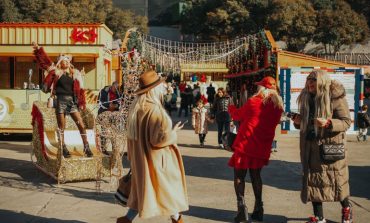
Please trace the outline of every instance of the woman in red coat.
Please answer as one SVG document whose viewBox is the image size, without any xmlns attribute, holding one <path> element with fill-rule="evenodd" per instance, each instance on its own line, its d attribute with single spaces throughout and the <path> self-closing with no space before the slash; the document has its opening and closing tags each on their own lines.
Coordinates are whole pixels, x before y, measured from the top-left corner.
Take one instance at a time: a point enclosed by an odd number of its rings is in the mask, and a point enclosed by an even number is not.
<svg viewBox="0 0 370 223">
<path fill-rule="evenodd" d="M 233 120 L 240 122 L 240 127 L 236 138 L 232 146 L 234 152 L 229 162 L 229 166 L 234 168 L 234 186 L 237 198 L 238 213 L 234 220 L 237 222 L 243 222 L 248 220 L 248 214 L 244 199 L 245 177 L 249 168 L 255 199 L 255 205 L 254 210 L 251 216 L 253 220 L 263 221 L 262 182 L 260 173 L 263 166 L 268 165 L 271 149 L 272 142 L 275 134 L 275 129 L 280 120 L 283 109 L 283 102 L 276 89 L 276 82 L 274 78 L 270 77 L 266 77 L 255 84 L 259 86 L 258 91 L 255 95 L 248 99 L 246 103 L 241 108 L 237 109 L 234 105 L 230 105 L 228 110 Z"/>
</svg>

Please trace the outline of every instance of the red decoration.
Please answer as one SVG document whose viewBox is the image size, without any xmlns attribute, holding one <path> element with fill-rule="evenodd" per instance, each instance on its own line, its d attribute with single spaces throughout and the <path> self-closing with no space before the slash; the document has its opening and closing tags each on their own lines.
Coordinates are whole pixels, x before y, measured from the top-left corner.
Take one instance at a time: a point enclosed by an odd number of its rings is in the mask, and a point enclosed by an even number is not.
<svg viewBox="0 0 370 223">
<path fill-rule="evenodd" d="M 203 95 L 201 95 L 201 100 L 202 100 L 204 105 L 208 103 L 208 102 L 207 98 Z"/>
<path fill-rule="evenodd" d="M 38 130 L 41 146 L 41 151 L 45 159 L 48 160 L 48 157 L 44 142 L 44 133 L 43 122 L 43 118 L 41 113 L 37 107 L 38 106 L 33 105 L 31 114 L 32 116 L 32 126 L 33 126 L 37 123 Z"/>
<path fill-rule="evenodd" d="M 207 79 L 205 74 L 202 74 L 200 80 L 200 82 L 206 82 Z"/>
<path fill-rule="evenodd" d="M 95 27 L 88 30 L 83 31 L 82 29 L 74 28 L 72 31 L 70 38 L 72 39 L 74 43 L 79 42 L 86 42 L 93 43 L 96 41 L 97 35 Z"/>
</svg>

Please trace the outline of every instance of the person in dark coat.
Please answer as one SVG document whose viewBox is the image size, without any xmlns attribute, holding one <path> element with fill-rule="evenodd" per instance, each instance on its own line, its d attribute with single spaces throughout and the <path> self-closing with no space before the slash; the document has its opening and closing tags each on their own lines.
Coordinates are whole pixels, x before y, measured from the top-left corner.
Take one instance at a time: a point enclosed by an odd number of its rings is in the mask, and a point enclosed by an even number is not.
<svg viewBox="0 0 370 223">
<path fill-rule="evenodd" d="M 222 135 L 224 129 L 226 133 L 230 131 L 230 125 L 231 119 L 230 115 L 228 111 L 228 108 L 232 101 L 230 97 L 223 88 L 218 88 L 217 93 L 213 106 L 212 111 L 217 123 L 218 129 L 218 142 L 219 146 L 223 149 L 224 147 L 222 143 Z"/>
<path fill-rule="evenodd" d="M 208 98 L 207 97 L 208 102 L 212 105 L 214 101 L 214 97 L 216 92 L 215 93 L 215 89 L 212 85 L 211 83 L 209 87 L 207 87 L 207 91 L 206 91 Z"/>
<path fill-rule="evenodd" d="M 98 96 L 99 100 L 99 107 L 98 114 L 100 114 L 106 111 L 118 111 L 119 109 L 120 103 L 119 98 L 121 97 L 118 82 L 114 81 L 111 86 L 108 85 L 101 89 Z"/>
<path fill-rule="evenodd" d="M 185 90 L 183 90 L 185 91 L 180 93 L 181 100 L 180 105 L 178 116 L 179 117 L 181 117 L 182 112 L 184 109 L 185 113 L 185 117 L 189 116 L 188 115 L 189 110 L 189 106 L 191 102 L 192 98 L 192 94 L 190 86 L 187 86 Z"/>
<path fill-rule="evenodd" d="M 367 113 L 368 107 L 367 105 L 363 105 L 361 108 L 361 111 L 358 112 L 357 117 L 357 123 L 359 130 L 357 137 L 357 138 L 359 142 L 362 137 L 363 139 L 363 141 L 367 141 L 367 135 L 368 127 L 370 127 L 370 119 Z"/>
</svg>

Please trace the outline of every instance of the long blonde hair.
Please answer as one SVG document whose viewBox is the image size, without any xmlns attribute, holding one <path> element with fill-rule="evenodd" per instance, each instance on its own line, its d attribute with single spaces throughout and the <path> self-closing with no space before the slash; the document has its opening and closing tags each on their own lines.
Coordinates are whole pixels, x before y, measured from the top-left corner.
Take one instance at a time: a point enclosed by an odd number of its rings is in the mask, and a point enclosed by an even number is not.
<svg viewBox="0 0 370 223">
<path fill-rule="evenodd" d="M 314 118 L 329 118 L 332 116 L 331 105 L 330 94 L 330 90 L 331 80 L 328 74 L 323 70 L 314 70 L 308 75 L 316 78 L 316 93 L 314 101 L 315 101 L 315 109 Z M 298 106 L 301 117 L 301 122 L 300 127 L 301 131 L 305 132 L 307 130 L 307 126 L 309 121 L 309 106 L 310 92 L 309 94 L 307 80 L 305 86 L 301 92 L 297 99 Z M 315 126 L 315 131 L 317 134 L 318 130 Z"/>
<path fill-rule="evenodd" d="M 276 107 L 283 110 L 283 101 L 281 97 L 278 93 L 277 90 L 266 88 L 262 86 L 258 86 L 258 89 L 254 96 L 262 96 L 263 105 L 264 104 L 271 100 L 274 106 L 275 107 Z"/>
<path fill-rule="evenodd" d="M 129 110 L 127 126 L 127 136 L 129 139 L 136 140 L 138 139 L 138 122 L 140 121 L 137 116 L 138 114 L 139 109 L 143 108 L 147 102 L 150 102 L 159 105 L 159 106 L 165 116 L 167 113 L 163 107 L 162 104 L 163 96 L 164 92 L 163 89 L 164 89 L 162 84 L 159 85 L 151 89 L 147 92 L 143 94 L 137 96 L 133 102 L 132 103 Z"/>
</svg>

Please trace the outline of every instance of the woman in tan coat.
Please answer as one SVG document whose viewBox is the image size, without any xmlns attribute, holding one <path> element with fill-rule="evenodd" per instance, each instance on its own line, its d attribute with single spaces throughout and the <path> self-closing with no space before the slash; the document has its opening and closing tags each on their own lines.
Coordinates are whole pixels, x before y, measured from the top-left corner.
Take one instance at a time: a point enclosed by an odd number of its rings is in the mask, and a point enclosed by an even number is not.
<svg viewBox="0 0 370 223">
<path fill-rule="evenodd" d="M 350 127 L 351 121 L 348 105 L 345 96 L 345 90 L 342 84 L 335 80 L 331 80 L 329 76 L 325 71 L 319 70 L 314 70 L 308 75 L 305 86 L 298 98 L 298 102 L 300 110 L 299 115 L 293 116 L 294 126 L 300 129 L 300 147 L 301 161 L 303 168 L 303 185 L 301 193 L 301 198 L 304 203 L 312 202 L 315 216 L 310 218 L 308 223 L 326 223 L 323 213 L 322 202 L 328 202 L 339 201 L 342 206 L 342 223 L 352 223 L 352 208 L 349 202 L 349 178 L 347 156 L 347 150 L 345 150 L 345 158 L 337 161 L 326 161 L 321 157 L 322 150 L 319 146 L 324 142 L 329 144 L 342 143 L 346 143 L 346 130 Z"/>
<path fill-rule="evenodd" d="M 188 202 L 185 175 L 182 158 L 176 143 L 177 139 L 176 131 L 184 127 L 179 122 L 172 129 L 172 122 L 162 105 L 163 96 L 165 89 L 162 83 L 166 78 L 161 78 L 153 71 L 148 71 L 141 75 L 140 80 L 140 89 L 136 92 L 138 96 L 130 108 L 128 120 L 128 145 L 128 157 L 130 161 L 132 174 L 131 183 L 131 192 L 129 196 L 128 203 L 129 210 L 126 216 L 117 219 L 117 223 L 131 223 L 138 213 L 141 218 L 148 218 L 161 215 L 171 215 L 172 223 L 182 223 L 183 219 L 179 213 L 188 210 Z"/>
</svg>

